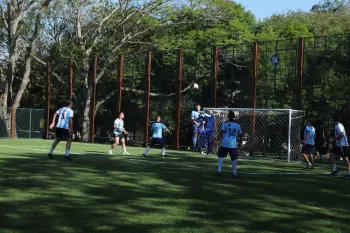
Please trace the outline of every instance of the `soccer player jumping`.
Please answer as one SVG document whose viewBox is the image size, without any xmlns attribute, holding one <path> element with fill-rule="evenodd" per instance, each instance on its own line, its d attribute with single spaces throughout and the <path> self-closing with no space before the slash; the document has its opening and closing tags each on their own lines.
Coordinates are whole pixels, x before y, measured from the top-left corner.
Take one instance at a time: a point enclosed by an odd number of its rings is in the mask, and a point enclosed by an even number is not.
<svg viewBox="0 0 350 233">
<path fill-rule="evenodd" d="M 126 150 L 125 139 L 123 133 L 126 134 L 128 134 L 129 133 L 125 130 L 124 125 L 123 118 L 124 120 L 124 113 L 120 111 L 119 116 L 114 122 L 114 128 L 113 132 L 115 136 L 115 140 L 111 147 L 109 151 L 109 154 L 113 154 L 113 149 L 117 146 L 118 146 L 120 141 L 122 142 L 123 154 L 125 154 L 129 155 L 129 154 Z"/>
<path fill-rule="evenodd" d="M 160 116 L 156 116 L 155 120 L 157 121 L 152 125 L 152 136 L 150 139 L 150 145 L 148 146 L 143 154 L 143 155 L 145 158 L 147 154 L 154 145 L 159 144 L 162 148 L 162 159 L 166 158 L 165 157 L 165 144 L 163 139 L 162 136 L 163 129 L 167 131 L 168 132 L 170 132 L 162 122 L 161 124 L 161 118 Z"/>
<path fill-rule="evenodd" d="M 232 163 L 233 175 L 234 178 L 238 178 L 237 171 L 237 161 L 238 157 L 237 142 L 237 137 L 238 135 L 242 135 L 242 131 L 240 125 L 234 121 L 235 117 L 235 113 L 231 110 L 228 114 L 228 121 L 222 124 L 221 130 L 217 139 L 216 144 L 219 145 L 221 140 L 221 144 L 218 153 L 218 168 L 217 172 L 214 176 L 221 176 L 223 160 L 227 155 L 229 152 Z"/>
<path fill-rule="evenodd" d="M 73 130 L 73 114 L 72 105 L 73 105 L 71 101 L 67 101 L 67 106 L 59 109 L 55 113 L 53 117 L 52 124 L 48 127 L 51 129 L 53 128 L 55 124 L 56 118 L 58 115 L 58 122 L 56 126 L 56 139 L 53 143 L 49 153 L 48 155 L 52 160 L 54 150 L 61 140 L 65 140 L 67 141 L 66 148 L 66 152 L 64 158 L 70 160 L 68 161 L 72 161 L 72 159 L 69 154 L 71 146 Z"/>
</svg>

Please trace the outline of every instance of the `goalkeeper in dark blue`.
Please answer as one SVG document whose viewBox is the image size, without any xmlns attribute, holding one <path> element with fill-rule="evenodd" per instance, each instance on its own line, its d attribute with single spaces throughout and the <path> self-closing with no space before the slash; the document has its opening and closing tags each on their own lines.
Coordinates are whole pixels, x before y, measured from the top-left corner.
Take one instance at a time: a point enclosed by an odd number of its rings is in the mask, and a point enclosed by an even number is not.
<svg viewBox="0 0 350 233">
<path fill-rule="evenodd" d="M 214 131 L 215 121 L 215 117 L 211 108 L 209 111 L 209 114 L 206 114 L 204 115 L 205 119 L 204 130 L 202 134 L 202 140 L 201 138 L 202 146 L 201 144 L 202 154 L 206 153 L 205 152 L 205 145 L 207 142 L 207 147 L 206 154 L 208 155 L 211 151 L 211 139 Z"/>
</svg>

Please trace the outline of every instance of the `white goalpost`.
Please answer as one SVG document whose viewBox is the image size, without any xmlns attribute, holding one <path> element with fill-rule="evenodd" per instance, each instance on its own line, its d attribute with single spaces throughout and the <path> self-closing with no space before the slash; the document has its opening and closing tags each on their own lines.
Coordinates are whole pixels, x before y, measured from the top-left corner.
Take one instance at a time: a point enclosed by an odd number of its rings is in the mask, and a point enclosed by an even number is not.
<svg viewBox="0 0 350 233">
<path fill-rule="evenodd" d="M 213 133 L 210 139 L 210 151 L 207 151 L 208 145 L 208 141 L 204 138 L 201 139 L 206 141 L 204 151 L 204 153 L 211 154 L 216 154 L 218 150 L 218 146 L 215 145 L 215 141 L 221 129 L 222 123 L 228 120 L 228 115 L 229 111 L 234 111 L 236 116 L 236 120 L 241 126 L 243 133 L 242 137 L 238 138 L 238 150 L 240 156 L 251 156 L 275 159 L 280 159 L 289 161 L 300 161 L 302 157 L 301 152 L 301 129 L 305 112 L 300 110 L 286 109 L 264 109 L 242 108 L 212 108 L 206 107 L 202 110 L 208 115 L 210 109 L 212 110 L 215 118 L 215 124 Z"/>
</svg>

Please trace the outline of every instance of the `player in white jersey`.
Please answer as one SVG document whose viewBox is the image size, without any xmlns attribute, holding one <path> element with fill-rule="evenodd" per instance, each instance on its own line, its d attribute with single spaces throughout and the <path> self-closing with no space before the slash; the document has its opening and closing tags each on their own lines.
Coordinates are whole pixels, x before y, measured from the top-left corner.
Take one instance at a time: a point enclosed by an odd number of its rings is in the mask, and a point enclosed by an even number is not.
<svg viewBox="0 0 350 233">
<path fill-rule="evenodd" d="M 124 125 L 123 118 L 124 120 L 124 114 L 122 111 L 119 115 L 119 116 L 114 122 L 114 128 L 113 132 L 115 137 L 114 143 L 111 147 L 109 151 L 109 154 L 113 154 L 113 149 L 117 146 L 119 145 L 120 141 L 122 142 L 123 154 L 130 154 L 126 151 L 126 147 L 124 134 L 128 134 L 129 133 L 125 130 Z"/>
<path fill-rule="evenodd" d="M 52 129 L 55 125 L 56 118 L 58 115 L 58 121 L 56 127 L 56 139 L 53 143 L 49 153 L 48 155 L 52 160 L 54 150 L 58 144 L 61 140 L 65 140 L 67 141 L 66 148 L 66 152 L 64 158 L 70 160 L 68 161 L 72 161 L 72 160 L 69 154 L 71 146 L 73 130 L 73 112 L 72 107 L 73 105 L 71 101 L 68 101 L 66 107 L 61 108 L 55 112 L 54 116 L 53 117 L 52 123 L 49 128 Z"/>
<path fill-rule="evenodd" d="M 335 126 L 334 130 L 335 134 L 335 138 L 329 140 L 331 141 L 335 141 L 335 147 L 334 149 L 335 157 L 333 154 L 332 159 L 333 168 L 332 173 L 328 174 L 332 176 L 339 174 L 338 173 L 336 165 L 335 156 L 341 157 L 345 163 L 346 167 L 347 165 L 348 172 L 345 178 L 350 178 L 350 162 L 349 164 L 350 157 L 346 152 L 348 147 L 349 147 L 348 141 L 346 133 L 345 128 L 339 121 L 339 120 L 338 116 L 334 116 Z"/>
<path fill-rule="evenodd" d="M 216 144 L 219 145 L 221 140 L 221 144 L 218 153 L 218 170 L 215 176 L 221 176 L 223 160 L 229 153 L 232 162 L 233 176 L 234 178 L 238 178 L 237 171 L 238 148 L 237 145 L 237 136 L 238 136 L 242 135 L 242 131 L 240 126 L 241 125 L 234 121 L 235 117 L 235 113 L 231 110 L 228 114 L 228 121 L 222 124 L 221 130 L 217 139 Z"/>
</svg>

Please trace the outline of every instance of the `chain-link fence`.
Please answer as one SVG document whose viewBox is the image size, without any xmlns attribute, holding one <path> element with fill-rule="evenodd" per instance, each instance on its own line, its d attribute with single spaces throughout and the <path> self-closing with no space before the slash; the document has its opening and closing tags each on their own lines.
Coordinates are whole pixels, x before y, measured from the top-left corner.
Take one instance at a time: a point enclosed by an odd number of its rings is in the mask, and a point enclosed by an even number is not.
<svg viewBox="0 0 350 233">
<path fill-rule="evenodd" d="M 15 110 L 14 123 L 15 123 L 14 134 L 14 138 L 37 139 L 41 139 L 44 137 L 45 121 L 45 110 L 43 109 L 19 108 Z M 12 112 L 12 108 L 2 108 L 1 110 L 2 112 L 1 125 L 5 127 L 1 127 L 0 138 L 11 138 Z"/>
<path fill-rule="evenodd" d="M 230 110 L 235 111 L 236 121 L 240 124 L 243 134 L 239 143 L 238 150 L 240 155 L 261 157 L 286 160 L 297 161 L 301 160 L 301 139 L 300 135 L 301 127 L 304 115 L 303 111 L 284 109 L 241 109 L 219 108 L 213 108 L 215 120 L 215 125 L 212 136 L 212 139 L 216 139 L 221 129 L 222 123 L 228 120 L 228 114 Z M 211 144 L 209 148 L 211 149 L 210 153 L 217 153 L 218 147 L 213 140 L 210 140 Z M 210 108 L 205 108 L 204 112 L 208 114 Z M 207 143 L 204 152 L 207 153 Z"/>
</svg>

